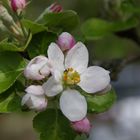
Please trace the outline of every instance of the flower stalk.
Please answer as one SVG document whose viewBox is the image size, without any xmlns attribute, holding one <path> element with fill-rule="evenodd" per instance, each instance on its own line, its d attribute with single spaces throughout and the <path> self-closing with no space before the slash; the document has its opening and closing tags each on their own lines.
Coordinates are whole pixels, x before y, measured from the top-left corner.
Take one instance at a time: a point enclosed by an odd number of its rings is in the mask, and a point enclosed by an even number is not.
<svg viewBox="0 0 140 140">
<path fill-rule="evenodd" d="M 0 5 L 0 18 L 2 22 L 9 31 L 19 40 L 21 40 L 22 37 L 23 39 L 23 34 L 21 29 L 15 22 L 13 18 L 9 13 L 7 9 L 1 4 Z"/>
</svg>

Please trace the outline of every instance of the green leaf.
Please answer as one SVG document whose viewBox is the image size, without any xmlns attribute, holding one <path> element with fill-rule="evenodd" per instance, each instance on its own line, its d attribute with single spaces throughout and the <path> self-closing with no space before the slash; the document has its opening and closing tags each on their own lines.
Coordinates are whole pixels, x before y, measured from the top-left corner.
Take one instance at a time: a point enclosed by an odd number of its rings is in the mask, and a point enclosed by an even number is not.
<svg viewBox="0 0 140 140">
<path fill-rule="evenodd" d="M 34 118 L 33 123 L 33 127 L 39 132 L 40 132 L 41 136 L 40 134 L 40 140 L 74 140 L 74 139 L 76 135 L 70 126 L 70 122 L 64 117 L 60 111 L 56 110 L 48 109 L 47 111 L 40 113 Z"/>
<path fill-rule="evenodd" d="M 127 30 L 135 27 L 139 24 L 139 21 L 135 18 L 131 18 L 131 19 L 126 20 L 128 21 L 120 21 L 112 23 L 112 32 L 115 32 Z"/>
<path fill-rule="evenodd" d="M 25 60 L 19 55 L 17 53 L 11 52 L 1 52 L 0 55 L 0 93 L 4 92 L 5 91 L 11 86 L 12 86 L 18 77 L 23 71 L 26 64 Z"/>
<path fill-rule="evenodd" d="M 10 95 L 12 93 L 13 87 L 10 87 L 8 90 L 0 94 L 0 103 L 7 99 Z M 11 92 L 8 91 L 12 90 L 11 91 Z"/>
<path fill-rule="evenodd" d="M 70 11 L 66 11 L 58 13 L 48 13 L 45 15 L 44 16 L 44 22 L 47 27 L 51 28 L 55 28 L 62 29 L 64 31 L 70 31 L 74 29 L 79 23 L 79 18 L 76 12 L 69 10 Z"/>
<path fill-rule="evenodd" d="M 130 19 L 126 21 L 121 21 L 111 22 L 101 19 L 98 18 L 88 19 L 85 23 L 84 22 L 81 28 L 83 33 L 85 36 L 87 40 L 92 40 L 99 39 L 105 36 L 114 32 L 116 32 L 126 30 L 137 26 L 138 24 L 138 20 L 134 18 L 132 19 Z"/>
<path fill-rule="evenodd" d="M 48 47 L 50 44 L 51 43 L 56 41 L 57 35 L 53 33 L 44 31 L 45 32 L 36 33 L 38 34 L 33 35 L 33 37 L 30 43 L 28 48 L 28 52 L 31 58 L 35 57 L 35 56 L 43 54 L 41 55 L 47 55 L 47 51 Z"/>
<path fill-rule="evenodd" d="M 25 44 L 26 45 L 17 45 L 13 42 L 8 42 L 8 39 L 4 39 L 4 40 L 0 42 L 0 52 L 5 51 L 21 52 L 22 52 L 27 48 L 32 37 L 32 36 L 30 33 L 29 36 Z"/>
<path fill-rule="evenodd" d="M 47 27 L 46 27 L 43 25 L 29 20 L 25 19 L 23 19 L 22 22 L 23 24 L 26 28 L 27 29 L 31 31 L 33 35 L 34 34 L 47 30 L 48 30 Z"/>
<path fill-rule="evenodd" d="M 0 113 L 6 113 L 13 112 L 17 112 L 21 111 L 21 99 L 18 95 L 14 94 L 11 94 L 7 99 L 2 102 L 0 102 Z"/>
<path fill-rule="evenodd" d="M 121 7 L 120 7 L 123 12 L 125 12 L 133 14 L 139 14 L 140 12 L 140 7 L 139 6 L 134 4 L 133 1 L 129 1 L 127 0 L 121 3 Z"/>
<path fill-rule="evenodd" d="M 1 94 L 0 95 L 0 113 L 4 113 L 15 112 L 20 112 L 21 110 L 21 98 L 17 95 L 15 91 L 16 91 L 15 88 L 15 86 L 12 87 L 5 92 Z"/>
<path fill-rule="evenodd" d="M 90 95 L 86 96 L 86 98 L 88 106 L 88 112 L 91 113 L 91 112 L 94 113 L 101 113 L 106 111 L 112 106 L 116 99 L 116 95 L 114 90 L 112 88 L 112 90 L 106 93 L 101 95 L 99 94 L 94 95 Z"/>
</svg>

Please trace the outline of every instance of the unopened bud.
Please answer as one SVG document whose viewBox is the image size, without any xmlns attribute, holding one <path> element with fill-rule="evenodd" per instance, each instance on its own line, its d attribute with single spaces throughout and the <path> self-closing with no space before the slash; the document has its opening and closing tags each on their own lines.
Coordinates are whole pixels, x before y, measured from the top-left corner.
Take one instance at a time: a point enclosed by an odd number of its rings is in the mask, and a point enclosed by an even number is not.
<svg viewBox="0 0 140 140">
<path fill-rule="evenodd" d="M 54 3 L 48 7 L 48 12 L 57 13 L 64 11 L 63 10 L 62 6 L 56 3 Z"/>
<path fill-rule="evenodd" d="M 13 34 L 17 37 L 21 37 L 22 36 L 22 32 L 20 27 L 16 24 L 13 18 L 8 12 L 6 8 L 1 4 L 0 5 L 0 19 L 6 28 Z"/>
<path fill-rule="evenodd" d="M 89 133 L 91 129 L 91 125 L 88 119 L 87 118 L 83 118 L 85 119 L 75 122 L 72 122 L 71 125 L 74 130 L 79 133 L 82 133 L 89 134 Z"/>
<path fill-rule="evenodd" d="M 38 86 L 32 85 L 30 86 L 25 90 L 26 92 L 25 96 L 23 96 L 22 101 L 22 106 L 25 105 L 27 105 L 29 108 L 30 109 L 38 111 L 42 111 L 46 109 L 47 105 L 47 99 L 45 98 L 44 91 L 42 87 L 43 86 Z"/>
<path fill-rule="evenodd" d="M 41 80 L 43 79 L 50 74 L 49 63 L 48 59 L 44 56 L 38 56 L 34 58 L 29 62 L 29 63 L 25 69 L 24 74 L 26 78 L 33 80 Z"/>
<path fill-rule="evenodd" d="M 25 89 L 26 92 L 36 96 L 40 96 L 44 94 L 44 90 L 43 90 L 42 86 L 38 86 L 32 85 Z"/>
<path fill-rule="evenodd" d="M 14 12 L 21 11 L 26 7 L 26 0 L 11 0 L 11 6 Z"/>
<path fill-rule="evenodd" d="M 42 14 L 36 19 L 36 22 L 42 22 L 44 17 L 44 15 L 46 15 L 48 13 L 58 13 L 63 11 L 63 10 L 62 6 L 56 3 L 51 4 L 48 8 L 46 8 Z"/>
<path fill-rule="evenodd" d="M 57 42 L 57 43 L 62 51 L 70 50 L 75 44 L 75 40 L 73 36 L 70 34 L 66 32 L 63 32 L 63 33 L 59 35 Z"/>
</svg>

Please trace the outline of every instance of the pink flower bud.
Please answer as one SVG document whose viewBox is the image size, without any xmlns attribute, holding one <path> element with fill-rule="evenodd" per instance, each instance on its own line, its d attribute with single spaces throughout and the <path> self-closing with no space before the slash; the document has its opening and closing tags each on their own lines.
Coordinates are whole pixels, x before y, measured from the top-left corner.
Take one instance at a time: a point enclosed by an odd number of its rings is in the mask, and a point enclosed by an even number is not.
<svg viewBox="0 0 140 140">
<path fill-rule="evenodd" d="M 44 12 L 37 18 L 36 22 L 40 22 L 44 19 L 44 15 L 48 13 L 59 13 L 63 11 L 63 10 L 62 6 L 56 3 L 54 3 L 52 4 L 44 10 Z"/>
<path fill-rule="evenodd" d="M 17 10 L 21 10 L 22 11 L 26 6 L 26 0 L 11 0 L 11 6 L 14 12 L 15 11 L 16 13 Z"/>
<path fill-rule="evenodd" d="M 86 118 L 84 118 L 84 119 L 80 121 L 74 122 L 71 123 L 72 127 L 76 132 L 81 133 L 89 134 L 89 133 L 91 129 L 91 125 L 88 119 Z"/>
<path fill-rule="evenodd" d="M 71 49 L 75 44 L 76 43 L 74 37 L 70 34 L 66 32 L 63 32 L 63 33 L 59 35 L 57 43 L 63 52 L 64 51 Z"/>
<path fill-rule="evenodd" d="M 26 93 L 23 97 L 22 100 L 22 106 L 26 104 L 29 108 L 30 109 L 38 111 L 42 111 L 46 109 L 47 105 L 47 99 L 45 98 L 44 91 L 42 87 L 43 86 L 38 86 L 33 85 L 29 86 L 26 90 L 25 89 Z"/>
<path fill-rule="evenodd" d="M 51 4 L 48 8 L 48 12 L 57 13 L 64 11 L 63 10 L 62 6 L 56 3 Z"/>
<path fill-rule="evenodd" d="M 48 59 L 44 56 L 38 56 L 34 58 L 29 62 L 29 63 L 25 69 L 24 72 L 25 77 L 28 79 L 37 80 L 41 80 L 48 76 L 50 73 L 49 63 Z"/>
</svg>

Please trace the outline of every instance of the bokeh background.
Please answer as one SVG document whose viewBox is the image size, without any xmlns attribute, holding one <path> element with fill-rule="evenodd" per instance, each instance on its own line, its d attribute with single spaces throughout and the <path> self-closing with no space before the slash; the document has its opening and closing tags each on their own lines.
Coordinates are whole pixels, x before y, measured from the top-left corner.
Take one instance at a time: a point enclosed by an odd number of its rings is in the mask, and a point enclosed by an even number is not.
<svg viewBox="0 0 140 140">
<path fill-rule="evenodd" d="M 136 59 L 123 67 L 112 82 L 112 84 L 114 87 L 118 96 L 117 101 L 114 105 L 108 112 L 98 115 L 90 116 L 93 124 L 93 128 L 89 137 L 89 140 L 140 140 L 140 59 Z M 123 60 L 128 59 L 135 56 L 140 55 L 140 26 L 138 26 L 127 31 L 126 31 L 108 35 L 99 40 L 89 41 L 91 42 L 85 42 L 90 50 L 90 63 L 92 64 L 97 62 L 94 60 L 102 60 L 106 61 L 115 60 Z M 93 17 L 97 17 L 109 20 L 116 20 L 124 18 L 122 15 L 113 9 L 109 8 L 110 4 L 114 5 L 122 0 L 61 0 L 57 1 L 49 0 L 32 0 L 28 6 L 25 13 L 26 17 L 30 19 L 35 20 L 39 16 L 42 11 L 52 3 L 57 2 L 62 5 L 64 9 L 70 9 L 76 11 L 80 17 L 81 23 L 88 19 Z M 38 140 L 38 135 L 34 131 L 32 127 L 32 120 L 35 113 L 24 113 L 22 114 L 4 114 L 0 115 L 0 140 L 12 140 L 10 139 L 19 140 Z M 140 8 L 140 0 L 134 0 L 133 2 Z M 116 70 L 118 65 L 113 66 Z"/>
</svg>

